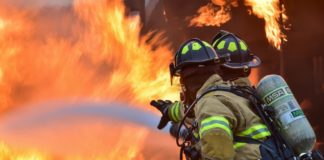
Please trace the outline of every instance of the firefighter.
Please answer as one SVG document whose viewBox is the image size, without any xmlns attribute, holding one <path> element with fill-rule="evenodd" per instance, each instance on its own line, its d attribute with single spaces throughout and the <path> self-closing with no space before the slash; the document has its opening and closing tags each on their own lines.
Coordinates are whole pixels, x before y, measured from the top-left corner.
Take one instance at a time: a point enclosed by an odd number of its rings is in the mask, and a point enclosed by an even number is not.
<svg viewBox="0 0 324 160">
<path fill-rule="evenodd" d="M 251 68 L 256 67 L 260 64 L 260 59 L 252 54 L 249 50 L 245 42 L 235 35 L 224 31 L 216 35 L 213 41 L 212 46 L 205 42 L 195 39 L 189 40 L 180 47 L 175 56 L 175 61 L 171 68 L 171 76 L 180 76 L 180 82 L 184 96 L 184 100 L 182 103 L 178 102 L 172 103 L 169 101 L 152 101 L 155 107 L 159 109 L 163 114 L 158 128 L 160 129 L 164 127 L 168 121 L 179 122 L 186 108 L 196 99 L 197 95 L 200 95 L 207 89 L 214 86 L 225 86 L 227 87 L 233 85 L 250 86 L 247 77 L 250 73 Z M 251 110 L 251 106 L 249 100 L 229 92 L 220 91 L 217 91 L 206 94 L 195 106 L 194 111 L 191 116 L 198 124 L 199 148 L 202 159 L 238 159 L 242 160 L 247 159 L 260 159 L 259 145 L 255 144 L 248 144 L 234 141 L 233 136 L 243 136 L 261 140 L 265 139 L 270 133 L 259 117 Z M 229 61 L 223 64 L 215 63 L 220 58 L 228 55 Z"/>
</svg>

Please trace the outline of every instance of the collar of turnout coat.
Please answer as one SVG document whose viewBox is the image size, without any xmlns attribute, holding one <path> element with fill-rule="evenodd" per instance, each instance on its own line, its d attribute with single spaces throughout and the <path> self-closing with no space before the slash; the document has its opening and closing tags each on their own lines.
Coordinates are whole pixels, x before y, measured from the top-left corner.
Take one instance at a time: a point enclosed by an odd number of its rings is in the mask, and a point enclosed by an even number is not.
<svg viewBox="0 0 324 160">
<path fill-rule="evenodd" d="M 239 78 L 233 81 L 223 81 L 221 77 L 217 74 L 213 74 L 212 76 L 207 79 L 207 80 L 199 90 L 198 89 L 197 95 L 199 95 L 203 93 L 206 89 L 212 86 L 218 86 L 216 85 L 227 86 L 233 85 L 244 86 L 251 86 L 251 84 L 248 78 L 246 77 Z"/>
</svg>

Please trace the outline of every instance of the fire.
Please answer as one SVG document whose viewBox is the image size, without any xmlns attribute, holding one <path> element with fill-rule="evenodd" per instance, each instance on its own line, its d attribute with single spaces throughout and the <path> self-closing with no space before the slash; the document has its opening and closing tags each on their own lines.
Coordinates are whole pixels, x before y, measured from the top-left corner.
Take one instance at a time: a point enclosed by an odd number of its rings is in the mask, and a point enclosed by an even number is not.
<svg viewBox="0 0 324 160">
<path fill-rule="evenodd" d="M 0 19 L 0 31 L 4 29 L 6 24 L 5 25 L 5 21 L 2 19 Z"/>
<path fill-rule="evenodd" d="M 173 55 L 161 35 L 155 36 L 148 45 L 146 42 L 150 35 L 140 37 L 140 26 L 138 17 L 125 18 L 125 9 L 121 0 L 98 0 L 94 1 L 82 0 L 75 0 L 70 8 L 66 7 L 58 10 L 47 8 L 27 9 L 15 7 L 0 1 L 0 107 L 0 113 L 4 114 L 8 110 L 34 103 L 51 100 L 66 100 L 75 101 L 80 100 L 103 101 L 120 101 L 130 104 L 148 106 L 150 100 L 160 98 L 174 100 L 178 98 L 177 87 L 171 88 L 169 81 L 168 65 Z M 137 133 L 131 133 L 126 130 L 120 132 L 121 140 L 115 151 L 104 155 L 93 155 L 92 159 L 134 159 L 143 159 L 140 154 L 143 139 L 149 133 L 144 129 L 139 129 Z M 0 159 L 17 160 L 23 159 L 44 160 L 56 159 L 46 153 L 32 150 L 19 150 L 13 149 L 4 143 L 0 143 Z M 89 159 L 77 155 L 63 158 L 69 160 Z M 151 49 L 153 44 L 158 47 Z"/>
<path fill-rule="evenodd" d="M 7 160 L 46 160 L 48 158 L 46 154 L 36 151 L 31 151 L 33 150 L 27 151 L 16 151 L 12 149 L 6 144 L 2 142 L 0 142 L 0 159 Z"/>
<path fill-rule="evenodd" d="M 265 28 L 266 36 L 270 44 L 271 44 L 280 51 L 281 49 L 282 40 L 287 41 L 286 36 L 282 31 L 280 27 L 280 14 L 282 14 L 283 17 L 282 17 L 284 21 L 288 19 L 285 13 L 282 13 L 283 11 L 280 10 L 280 7 L 279 0 L 245 0 L 245 5 L 250 7 L 252 8 L 252 12 L 259 18 L 263 18 L 265 22 Z"/>
<path fill-rule="evenodd" d="M 149 132 L 147 128 L 140 127 L 136 126 L 125 126 L 120 129 L 120 133 L 115 133 L 114 137 L 119 138 L 116 140 L 110 140 L 111 146 L 103 144 L 99 144 L 103 142 L 96 142 L 96 139 L 100 139 L 102 141 L 108 141 L 108 138 L 103 138 L 103 135 L 94 134 L 98 137 L 94 137 L 90 135 L 84 135 L 83 139 L 78 139 L 79 143 L 85 143 L 90 146 L 95 146 L 99 148 L 81 148 L 86 146 L 85 145 L 79 144 L 81 146 L 76 146 L 72 149 L 68 147 L 71 147 L 67 144 L 60 146 L 55 147 L 61 147 L 62 153 L 57 153 L 53 155 L 45 151 L 41 151 L 36 149 L 29 149 L 26 147 L 15 148 L 8 146 L 5 142 L 0 142 L 0 159 L 5 160 L 54 160 L 58 159 L 71 160 L 81 160 L 92 159 L 99 160 L 114 159 L 118 160 L 133 159 L 140 160 L 144 159 L 141 152 L 144 146 L 144 142 L 148 136 Z M 70 126 L 73 131 L 76 127 L 79 131 L 86 128 L 88 129 L 90 128 L 98 132 L 98 126 L 90 125 L 83 127 L 77 125 L 77 127 L 74 126 Z M 58 134 L 62 138 L 68 137 L 65 142 L 76 144 L 76 142 L 70 142 L 75 140 L 71 137 L 74 135 L 62 135 Z M 130 132 L 136 128 L 136 133 L 132 133 L 130 137 Z M 50 144 L 46 144 L 52 146 L 54 142 L 46 142 Z M 51 137 L 49 133 L 45 133 L 49 137 Z M 93 132 L 89 132 L 89 134 L 93 134 Z M 88 138 L 87 136 L 92 137 L 94 138 Z M 34 136 L 32 139 L 35 140 Z M 43 147 L 46 148 L 47 146 Z"/>
<path fill-rule="evenodd" d="M 176 88 L 170 88 L 169 82 L 168 64 L 172 58 L 172 54 L 164 39 L 160 36 L 155 37 L 152 42 L 158 47 L 153 51 L 150 44 L 145 43 L 148 36 L 140 38 L 140 26 L 138 17 L 125 18 L 124 6 L 120 0 L 107 1 L 101 0 L 95 2 L 84 0 L 74 0 L 72 11 L 64 13 L 61 24 L 57 24 L 32 12 L 21 13 L 17 8 L 10 12 L 17 12 L 17 16 L 1 7 L 0 17 L 0 53 L 0 84 L 1 88 L 0 103 L 2 110 L 34 102 L 66 98 L 76 100 L 80 98 L 86 98 L 92 100 L 120 100 L 133 104 L 148 104 L 151 99 L 162 98 L 174 100 L 178 97 Z"/>
<path fill-rule="evenodd" d="M 230 11 L 231 7 L 231 6 L 235 7 L 239 6 L 238 5 L 236 1 L 233 1 L 229 3 L 227 1 L 219 0 L 212 0 L 212 3 L 209 3 L 205 6 L 201 7 L 198 11 L 198 13 L 199 15 L 194 17 L 190 22 L 190 26 L 196 26 L 200 27 L 207 26 L 218 26 L 218 27 L 227 22 L 231 19 Z"/>
<path fill-rule="evenodd" d="M 245 5 L 251 8 L 253 14 L 259 18 L 264 19 L 265 23 L 265 32 L 269 43 L 277 49 L 281 51 L 281 45 L 283 41 L 287 41 L 286 35 L 282 31 L 281 24 L 281 18 L 284 23 L 288 18 L 285 12 L 283 4 L 282 7 L 282 11 L 280 8 L 280 0 L 245 0 Z M 237 0 L 233 0 L 229 2 L 224 0 L 212 0 L 212 3 L 210 3 L 205 6 L 201 7 L 198 11 L 198 15 L 191 20 L 190 25 L 200 26 L 218 26 L 229 21 L 231 17 L 230 14 L 231 7 L 237 7 Z M 221 8 L 218 10 L 213 9 L 218 6 Z"/>
</svg>

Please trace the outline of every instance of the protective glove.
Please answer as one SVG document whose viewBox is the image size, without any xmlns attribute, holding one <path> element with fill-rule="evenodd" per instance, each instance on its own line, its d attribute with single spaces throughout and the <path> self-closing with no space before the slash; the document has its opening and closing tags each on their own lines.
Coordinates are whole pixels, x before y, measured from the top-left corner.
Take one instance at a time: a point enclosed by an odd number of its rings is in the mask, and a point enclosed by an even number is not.
<svg viewBox="0 0 324 160">
<path fill-rule="evenodd" d="M 172 106 L 172 102 L 168 100 L 162 101 L 164 100 L 153 100 L 150 102 L 150 106 L 151 105 L 158 109 L 162 114 L 162 116 L 159 123 L 157 127 L 158 129 L 162 129 L 166 126 L 169 121 L 171 121 L 171 120 L 168 113 L 168 109 Z"/>
</svg>

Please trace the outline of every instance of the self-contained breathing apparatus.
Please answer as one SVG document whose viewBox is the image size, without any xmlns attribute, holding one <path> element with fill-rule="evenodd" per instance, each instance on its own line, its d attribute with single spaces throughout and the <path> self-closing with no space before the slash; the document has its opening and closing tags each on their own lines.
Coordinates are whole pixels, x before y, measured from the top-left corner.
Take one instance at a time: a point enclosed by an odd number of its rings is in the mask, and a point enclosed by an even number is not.
<svg viewBox="0 0 324 160">
<path fill-rule="evenodd" d="M 190 105 L 186 111 L 184 116 L 179 125 L 174 125 L 170 130 L 171 134 L 175 136 L 177 144 L 180 148 L 180 159 L 182 160 L 184 154 L 187 160 L 197 160 L 201 158 L 200 152 L 196 149 L 194 145 L 199 141 L 199 137 L 195 136 L 194 132 L 198 126 L 195 121 L 188 127 L 185 123 L 186 118 L 187 120 L 189 114 L 193 109 L 198 101 L 205 95 L 211 92 L 217 91 L 221 91 L 230 92 L 237 95 L 245 98 L 249 100 L 253 107 L 254 112 L 261 118 L 263 122 L 268 128 L 271 134 L 271 135 L 267 140 L 263 141 L 258 140 L 248 137 L 238 136 L 234 136 L 233 138 L 235 142 L 240 142 L 252 144 L 260 144 L 261 160 L 323 160 L 323 158 L 319 151 L 312 151 L 312 145 L 310 145 L 308 152 L 302 153 L 298 152 L 297 146 L 292 146 L 292 142 L 288 143 L 286 138 L 282 135 L 282 122 L 278 120 L 277 111 L 271 106 L 266 104 L 262 99 L 258 93 L 256 88 L 247 86 L 231 86 L 227 87 L 221 86 L 215 86 L 207 89 L 200 95 L 198 95 L 195 101 Z M 283 80 L 280 76 L 272 75 L 276 78 L 280 77 Z M 298 109 L 294 108 L 291 114 Z M 276 91 L 272 91 L 268 95 L 272 94 Z M 260 83 L 265 81 L 261 80 Z M 182 140 L 180 143 L 180 139 Z"/>
</svg>

